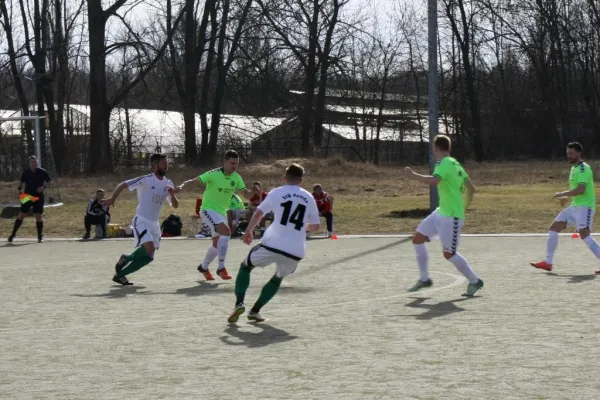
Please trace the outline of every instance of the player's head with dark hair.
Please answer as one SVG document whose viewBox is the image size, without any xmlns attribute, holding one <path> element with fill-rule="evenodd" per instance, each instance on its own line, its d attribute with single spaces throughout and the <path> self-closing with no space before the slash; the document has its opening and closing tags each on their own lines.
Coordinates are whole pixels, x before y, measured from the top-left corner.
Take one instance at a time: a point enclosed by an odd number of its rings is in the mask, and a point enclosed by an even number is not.
<svg viewBox="0 0 600 400">
<path fill-rule="evenodd" d="M 434 139 L 434 148 L 438 149 L 439 151 L 446 152 L 450 152 L 451 150 L 451 142 L 450 138 L 446 135 L 436 135 Z"/>
<path fill-rule="evenodd" d="M 300 185 L 303 181 L 304 173 L 304 169 L 300 164 L 294 163 L 286 168 L 285 179 L 286 183 L 292 185 Z"/>
<path fill-rule="evenodd" d="M 96 198 L 99 200 L 103 199 L 105 194 L 105 191 L 102 189 L 97 189 L 96 194 Z"/>
<path fill-rule="evenodd" d="M 227 150 L 224 155 L 223 160 L 223 169 L 226 174 L 229 174 L 236 171 L 239 165 L 239 155 L 237 151 L 233 150 Z"/>
<path fill-rule="evenodd" d="M 38 165 L 38 161 L 36 156 L 32 155 L 29 158 L 29 165 L 31 169 L 36 169 Z"/>
<path fill-rule="evenodd" d="M 152 153 L 149 158 L 152 171 L 158 176 L 165 176 L 167 172 L 168 168 L 168 164 L 167 155 L 160 153 Z"/>
<path fill-rule="evenodd" d="M 566 152 L 568 161 L 571 164 L 576 164 L 580 162 L 583 156 L 583 146 L 578 142 L 570 142 L 572 143 L 568 143 Z"/>
<path fill-rule="evenodd" d="M 313 187 L 313 193 L 317 194 L 318 195 L 322 193 L 323 191 L 322 185 L 317 183 Z"/>
</svg>

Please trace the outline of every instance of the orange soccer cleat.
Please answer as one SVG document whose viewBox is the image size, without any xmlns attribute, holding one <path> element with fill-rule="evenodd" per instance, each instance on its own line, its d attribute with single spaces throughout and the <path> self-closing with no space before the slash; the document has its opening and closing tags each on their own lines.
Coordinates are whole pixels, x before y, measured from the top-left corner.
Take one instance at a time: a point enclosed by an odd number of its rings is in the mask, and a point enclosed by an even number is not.
<svg viewBox="0 0 600 400">
<path fill-rule="evenodd" d="M 197 269 L 204 277 L 207 281 L 210 281 L 215 280 L 215 279 L 208 268 L 207 269 L 203 269 L 201 264 Z"/>
<path fill-rule="evenodd" d="M 536 268 L 541 269 L 548 271 L 552 271 L 552 264 L 550 264 L 544 261 L 539 261 L 541 262 L 534 262 L 530 263 L 530 265 Z"/>
<path fill-rule="evenodd" d="M 222 268 L 218 270 L 217 273 L 223 280 L 229 280 L 233 278 L 229 275 L 227 270 L 225 269 L 227 268 Z"/>
</svg>

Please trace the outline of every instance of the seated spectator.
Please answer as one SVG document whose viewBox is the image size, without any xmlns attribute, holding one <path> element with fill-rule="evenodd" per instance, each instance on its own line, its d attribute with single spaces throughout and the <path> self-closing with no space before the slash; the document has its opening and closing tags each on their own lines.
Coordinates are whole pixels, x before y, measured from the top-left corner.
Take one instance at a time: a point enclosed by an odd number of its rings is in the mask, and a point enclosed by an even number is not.
<svg viewBox="0 0 600 400">
<path fill-rule="evenodd" d="M 333 201 L 331 197 L 323 190 L 321 184 L 315 184 L 313 187 L 313 196 L 316 202 L 319 211 L 319 215 L 324 217 L 326 219 L 327 227 L 327 236 L 329 237 L 333 236 L 333 220 L 332 207 Z"/>
<path fill-rule="evenodd" d="M 260 182 L 254 182 L 254 189 L 255 193 L 252 198 L 250 198 L 248 205 L 248 209 L 246 215 L 247 220 L 249 221 L 259 205 L 261 204 L 268 195 L 268 192 L 263 190 Z M 267 215 L 260 221 L 259 225 L 261 232 L 264 232 L 267 220 L 272 218 L 271 216 Z"/>
<path fill-rule="evenodd" d="M 104 205 L 104 190 L 98 189 L 96 193 L 96 197 L 94 199 L 90 199 L 88 205 L 85 217 L 84 218 L 84 223 L 86 232 L 83 239 L 89 239 L 91 227 L 93 225 L 100 225 L 102 230 L 102 237 L 107 238 L 107 227 L 110 220 L 109 206 Z"/>
<path fill-rule="evenodd" d="M 236 194 L 234 194 L 231 199 L 228 212 L 227 213 L 229 226 L 232 233 L 232 237 L 238 236 L 236 234 L 238 225 L 240 221 L 243 217 L 245 213 L 245 206 L 241 198 Z"/>
</svg>

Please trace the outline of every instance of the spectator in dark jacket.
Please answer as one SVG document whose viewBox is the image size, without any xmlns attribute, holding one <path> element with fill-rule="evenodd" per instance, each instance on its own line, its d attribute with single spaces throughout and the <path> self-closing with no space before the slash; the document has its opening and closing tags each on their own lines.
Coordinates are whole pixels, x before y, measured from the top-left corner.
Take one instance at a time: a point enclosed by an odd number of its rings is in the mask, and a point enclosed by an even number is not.
<svg viewBox="0 0 600 400">
<path fill-rule="evenodd" d="M 106 238 L 107 234 L 107 227 L 110 220 L 109 206 L 105 205 L 104 200 L 104 190 L 98 189 L 96 193 L 96 197 L 94 199 L 90 199 L 88 205 L 85 217 L 84 218 L 84 223 L 86 232 L 83 239 L 89 239 L 91 227 L 93 225 L 101 225 L 103 236 L 101 237 Z"/>
</svg>

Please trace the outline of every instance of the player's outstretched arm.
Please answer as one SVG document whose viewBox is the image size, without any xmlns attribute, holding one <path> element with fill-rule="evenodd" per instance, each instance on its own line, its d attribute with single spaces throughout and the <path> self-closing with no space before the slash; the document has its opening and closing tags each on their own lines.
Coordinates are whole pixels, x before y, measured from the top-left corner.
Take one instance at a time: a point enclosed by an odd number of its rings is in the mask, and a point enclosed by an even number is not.
<svg viewBox="0 0 600 400">
<path fill-rule="evenodd" d="M 307 232 L 311 232 L 318 231 L 322 228 L 321 227 L 320 223 L 318 224 L 307 224 L 306 229 Z"/>
<path fill-rule="evenodd" d="M 584 194 L 586 189 L 586 185 L 582 183 L 580 183 L 575 189 L 567 191 L 561 192 L 556 193 L 553 197 L 554 198 L 569 197 L 573 197 L 578 196 Z"/>
<path fill-rule="evenodd" d="M 121 193 L 128 185 L 126 181 L 125 181 L 121 183 L 115 188 L 111 197 L 105 200 L 105 205 L 110 206 L 115 204 L 117 199 Z"/>
<path fill-rule="evenodd" d="M 186 186 L 189 188 L 190 185 L 196 186 L 197 185 L 202 185 L 202 183 L 197 177 L 185 181 L 180 185 L 177 188 L 177 192 L 183 191 Z"/>
<path fill-rule="evenodd" d="M 465 210 L 468 209 L 468 208 L 472 201 L 476 188 L 469 177 L 466 181 L 465 184 Z"/>
<path fill-rule="evenodd" d="M 413 171 L 411 167 L 406 167 L 403 173 L 405 177 L 409 179 L 418 181 L 425 184 L 433 186 L 437 185 L 440 181 L 440 178 L 436 176 L 419 174 Z"/>
</svg>

